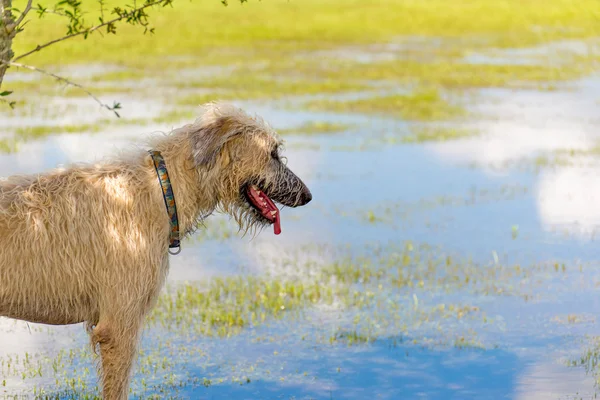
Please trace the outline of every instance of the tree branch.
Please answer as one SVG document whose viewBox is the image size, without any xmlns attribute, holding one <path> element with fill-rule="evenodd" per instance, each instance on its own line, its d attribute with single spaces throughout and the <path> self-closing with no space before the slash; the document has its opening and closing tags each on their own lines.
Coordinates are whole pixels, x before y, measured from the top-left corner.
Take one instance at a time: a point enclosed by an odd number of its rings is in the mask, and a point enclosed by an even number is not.
<svg viewBox="0 0 600 400">
<path fill-rule="evenodd" d="M 16 33 L 14 18 L 12 14 L 12 0 L 0 0 L 0 62 L 7 62 L 11 60 L 14 54 L 11 49 L 12 47 L 12 41 Z M 3 79 L 7 68 L 4 64 L 0 64 L 0 88 L 2 85 Z"/>
<path fill-rule="evenodd" d="M 55 10 L 57 9 L 49 10 L 38 5 L 32 9 L 36 11 L 39 13 L 40 13 L 40 19 L 43 14 L 50 14 L 57 15 L 63 17 L 67 17 L 67 14 L 63 12 L 59 11 Z"/>
<path fill-rule="evenodd" d="M 25 8 L 19 17 L 15 22 L 15 25 L 18 26 L 23 20 L 27 14 L 31 10 L 32 6 L 32 0 L 28 0 L 27 4 Z"/>
<path fill-rule="evenodd" d="M 32 54 L 56 43 L 82 35 L 87 35 L 105 26 L 110 25 L 127 18 L 132 15 L 136 12 L 143 10 L 152 6 L 162 4 L 160 3 L 165 3 L 165 0 L 155 0 L 142 6 L 135 8 L 130 12 L 126 12 L 122 14 L 118 17 L 109 21 L 104 22 L 101 24 L 95 26 L 76 33 L 71 34 L 51 41 L 42 45 L 39 45 L 35 48 L 29 51 L 14 58 L 13 61 L 17 61 Z"/>
<path fill-rule="evenodd" d="M 115 111 L 121 108 L 120 103 L 115 102 L 112 107 L 104 103 L 93 94 L 84 87 L 83 86 L 68 79 L 47 71 L 36 67 L 10 61 L 12 62 L 0 62 L 2 64 L 6 66 L 10 66 L 14 67 L 27 69 L 33 71 L 55 78 L 59 81 L 71 86 L 78 88 L 84 92 L 103 108 L 104 108 L 112 112 L 119 118 L 120 118 L 119 112 Z"/>
</svg>

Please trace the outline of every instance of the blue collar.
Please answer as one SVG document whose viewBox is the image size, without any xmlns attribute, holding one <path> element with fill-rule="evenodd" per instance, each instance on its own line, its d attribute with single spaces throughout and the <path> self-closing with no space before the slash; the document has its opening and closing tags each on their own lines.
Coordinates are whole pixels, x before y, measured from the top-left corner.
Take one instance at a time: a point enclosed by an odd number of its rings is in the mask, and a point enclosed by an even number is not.
<svg viewBox="0 0 600 400">
<path fill-rule="evenodd" d="M 160 152 L 151 150 L 149 152 L 153 160 L 156 171 L 163 193 L 163 197 L 169 218 L 171 228 L 169 238 L 169 248 L 179 248 L 176 252 L 169 251 L 170 254 L 175 255 L 181 251 L 180 244 L 180 234 L 178 217 L 175 199 L 172 187 L 169 178 L 165 161 Z"/>
</svg>

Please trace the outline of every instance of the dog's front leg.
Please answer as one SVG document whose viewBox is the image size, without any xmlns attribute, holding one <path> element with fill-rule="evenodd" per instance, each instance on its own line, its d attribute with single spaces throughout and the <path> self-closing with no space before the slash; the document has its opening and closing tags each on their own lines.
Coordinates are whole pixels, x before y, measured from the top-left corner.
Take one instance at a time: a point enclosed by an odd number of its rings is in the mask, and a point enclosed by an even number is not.
<svg viewBox="0 0 600 400">
<path fill-rule="evenodd" d="M 131 371 L 137 350 L 138 341 L 142 324 L 142 319 L 137 319 L 126 321 L 114 319 L 101 319 L 96 327 L 92 330 L 92 344 L 100 346 L 101 364 L 101 371 L 104 400 L 126 400 L 128 396 Z"/>
</svg>

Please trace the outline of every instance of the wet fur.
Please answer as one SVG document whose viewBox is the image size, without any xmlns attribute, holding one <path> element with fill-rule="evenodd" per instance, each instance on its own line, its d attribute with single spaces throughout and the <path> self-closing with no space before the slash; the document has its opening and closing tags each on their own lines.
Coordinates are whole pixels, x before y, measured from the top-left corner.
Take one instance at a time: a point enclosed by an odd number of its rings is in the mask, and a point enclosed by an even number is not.
<svg viewBox="0 0 600 400">
<path fill-rule="evenodd" d="M 79 164 L 37 175 L 12 176 L 0 182 L 0 316 L 40 323 L 59 325 L 85 322 L 94 350 L 101 354 L 104 399 L 127 399 L 131 369 L 144 319 L 154 305 L 168 273 L 168 239 L 170 227 L 155 169 L 147 151 L 141 150 L 96 164 Z M 286 168 L 279 158 L 280 141 L 274 131 L 263 121 L 227 104 L 208 104 L 195 122 L 151 140 L 150 147 L 161 152 L 165 159 L 175 196 L 181 229 L 188 234 L 194 231 L 202 218 L 216 210 L 227 212 L 235 218 L 244 232 L 269 224 L 244 199 L 241 188 L 250 183 L 260 181 L 266 192 L 272 191 L 281 203 L 294 207 L 310 201 L 310 193 L 301 181 Z"/>
</svg>

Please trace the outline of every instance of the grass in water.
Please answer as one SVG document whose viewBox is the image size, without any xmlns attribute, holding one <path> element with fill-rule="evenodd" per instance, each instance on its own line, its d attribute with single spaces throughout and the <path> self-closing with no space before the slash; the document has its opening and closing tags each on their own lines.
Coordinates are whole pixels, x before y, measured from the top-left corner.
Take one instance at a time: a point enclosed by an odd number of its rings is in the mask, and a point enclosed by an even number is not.
<svg viewBox="0 0 600 400">
<path fill-rule="evenodd" d="M 44 125 L 19 128 L 16 129 L 15 133 L 17 137 L 22 139 L 35 138 L 39 138 L 53 134 L 68 133 L 86 133 L 99 132 L 105 123 L 110 123 L 110 120 L 104 122 L 100 122 L 93 124 L 67 125 Z"/>
<path fill-rule="evenodd" d="M 260 99 L 265 98 L 278 99 L 293 95 L 315 95 L 327 93 L 336 93 L 350 91 L 359 91 L 368 88 L 364 85 L 350 81 L 329 79 L 324 81 L 315 81 L 308 79 L 278 80 L 274 77 L 248 79 L 247 77 L 233 76 L 227 79 L 221 78 L 208 79 L 204 81 L 195 83 L 184 82 L 177 84 L 183 88 L 191 88 L 196 87 L 210 91 L 181 97 L 177 103 L 181 105 L 198 105 L 218 98 L 223 100 L 238 99 Z"/>
<path fill-rule="evenodd" d="M 574 367 L 584 368 L 587 374 L 594 377 L 596 386 L 600 385 L 600 336 L 588 336 L 587 339 L 589 343 L 586 349 L 580 357 L 571 359 L 567 361 L 567 365 Z"/>
<path fill-rule="evenodd" d="M 406 120 L 419 121 L 431 121 L 444 120 L 464 115 L 464 110 L 460 107 L 450 104 L 437 89 L 422 89 L 410 94 L 402 95 L 394 95 L 347 101 L 316 100 L 309 103 L 310 109 L 330 109 L 336 111 L 368 113 L 371 114 L 383 114 L 401 118 Z"/>
<path fill-rule="evenodd" d="M 277 129 L 277 132 L 282 135 L 309 134 L 316 134 L 337 133 L 346 131 L 352 126 L 345 124 L 335 123 L 324 121 L 311 121 L 296 127 L 290 128 L 281 129 Z"/>
<path fill-rule="evenodd" d="M 455 260 L 450 256 L 442 257 L 427 246 L 415 246 L 410 242 L 402 246 L 390 245 L 385 251 L 377 246 L 367 248 L 364 254 L 355 256 L 341 255 L 331 263 L 307 262 L 303 270 L 293 263 L 284 262 L 307 276 L 295 277 L 280 275 L 270 277 L 242 276 L 213 279 L 208 285 L 197 283 L 188 283 L 169 288 L 161 297 L 150 321 L 167 329 L 179 330 L 183 327 L 198 334 L 221 337 L 235 335 L 246 328 L 260 325 L 270 320 L 298 316 L 308 308 L 317 305 L 335 305 L 346 309 L 367 310 L 386 299 L 408 290 L 414 293 L 416 308 L 411 317 L 419 321 L 424 321 L 452 318 L 460 319 L 479 311 L 477 307 L 447 305 L 441 304 L 429 309 L 416 301 L 416 296 L 422 293 L 468 291 L 484 296 L 513 295 L 526 299 L 531 295 L 515 282 L 528 281 L 534 276 L 541 276 L 545 273 L 565 273 L 554 264 L 543 264 L 531 266 L 509 265 L 483 265 L 468 261 Z M 395 309 L 389 312 L 402 313 L 405 324 L 408 320 L 405 310 Z M 385 310 L 375 308 L 382 314 L 379 318 L 390 319 Z"/>
<path fill-rule="evenodd" d="M 471 137 L 477 135 L 476 131 L 464 128 L 450 127 L 440 127 L 416 126 L 411 128 L 411 133 L 401 137 L 401 142 L 406 143 L 442 142 L 445 141 L 460 139 Z"/>
<path fill-rule="evenodd" d="M 118 26 L 118 35 L 92 35 L 62 42 L 50 49 L 36 53 L 22 61 L 58 71 L 58 66 L 88 63 L 117 65 L 120 69 L 94 73 L 89 77 L 75 80 L 123 104 L 125 113 L 129 104 L 120 97 L 125 93 L 135 96 L 151 97 L 170 105 L 195 106 L 212 100 L 279 100 L 301 96 L 310 96 L 298 106 L 315 109 L 389 116 L 414 121 L 438 121 L 467 116 L 465 100 L 482 88 L 516 88 L 555 89 L 557 84 L 592 73 L 599 58 L 596 43 L 591 40 L 600 36 L 595 0 L 551 0 L 541 7 L 537 3 L 514 0 L 446 1 L 392 1 L 367 2 L 356 0 L 308 1 L 233 2 L 226 8 L 217 0 L 199 2 L 175 2 L 173 6 L 149 11 L 155 35 L 144 35 L 134 26 Z M 580 40 L 589 43 L 589 52 L 548 50 L 525 65 L 505 61 L 470 63 L 469 55 L 498 56 L 503 49 L 524 48 L 552 43 L 559 40 Z M 64 20 L 55 15 L 47 15 L 41 20 L 32 15 L 32 20 L 13 42 L 16 55 L 65 33 Z M 53 91 L 47 87 L 56 84 L 49 78 L 38 82 L 12 81 L 8 78 L 2 89 L 15 91 L 14 97 L 19 103 L 35 101 L 34 109 L 53 107 L 52 102 L 39 97 L 40 92 L 51 96 L 86 96 L 79 90 Z M 457 133 L 422 132 L 413 136 L 416 142 L 463 137 Z M 179 115 L 170 114 L 163 117 L 147 116 L 161 123 L 179 121 Z M 87 21 L 97 19 L 97 3 L 90 2 Z M 14 6 L 22 8 L 26 1 L 18 0 Z M 201 20 L 201 34 L 194 32 Z M 360 99 L 351 99 L 358 92 L 362 93 Z M 108 0 L 107 6 L 118 3 Z M 10 69 L 7 78 L 17 69 Z M 148 78 L 148 85 L 139 83 Z"/>
<path fill-rule="evenodd" d="M 461 325 L 479 322 L 487 325 L 489 321 L 483 309 L 467 304 L 437 303 L 440 294 L 462 291 L 484 296 L 519 295 L 521 290 L 531 291 L 535 281 L 543 293 L 544 275 L 551 279 L 566 273 L 566 269 L 554 264 L 528 266 L 493 264 L 476 264 L 470 261 L 454 259 L 434 247 L 407 242 L 368 246 L 353 256 L 348 256 L 346 247 L 308 247 L 298 250 L 304 256 L 311 248 L 316 259 L 300 262 L 291 255 L 276 261 L 283 270 L 272 276 L 235 276 L 213 279 L 207 283 L 193 282 L 176 285 L 162 294 L 151 316 L 149 330 L 158 336 L 155 343 L 145 342 L 141 353 L 134 392 L 147 396 L 156 391 L 172 394 L 176 387 L 219 384 L 223 376 L 240 375 L 243 383 L 245 371 L 233 372 L 217 371 L 217 375 L 206 375 L 211 370 L 191 373 L 192 382 L 186 378 L 186 365 L 191 360 L 208 365 L 219 361 L 209 360 L 210 352 L 205 346 L 214 340 L 205 336 L 230 337 L 246 331 L 251 337 L 267 343 L 279 337 L 266 334 L 259 326 L 285 317 L 285 337 L 300 335 L 306 331 L 295 332 L 296 317 L 310 318 L 311 309 L 334 309 L 349 317 L 327 322 L 324 328 L 313 336 L 296 340 L 315 340 L 319 344 L 359 346 L 392 338 L 418 345 L 439 344 L 460 349 L 488 348 L 478 341 L 475 331 L 462 331 Z M 62 350 L 47 357 L 37 355 L 23 359 L 9 355 L 0 357 L 0 375 L 12 383 L 18 376 L 24 381 L 44 379 L 38 393 L 53 398 L 79 395 L 94 398 L 98 392 L 92 371 L 80 366 L 93 366 L 89 346 L 86 342 L 79 350 Z M 333 263 L 323 262 L 320 255 L 333 255 Z M 174 378 L 170 372 L 179 367 L 179 377 Z M 428 331 L 431 326 L 439 327 L 438 334 Z M 48 378 L 53 382 L 52 388 L 45 389 Z M 322 316 L 312 322 L 323 323 Z M 150 334 L 146 340 L 153 340 Z M 231 342 L 221 342 L 226 346 Z"/>
</svg>

